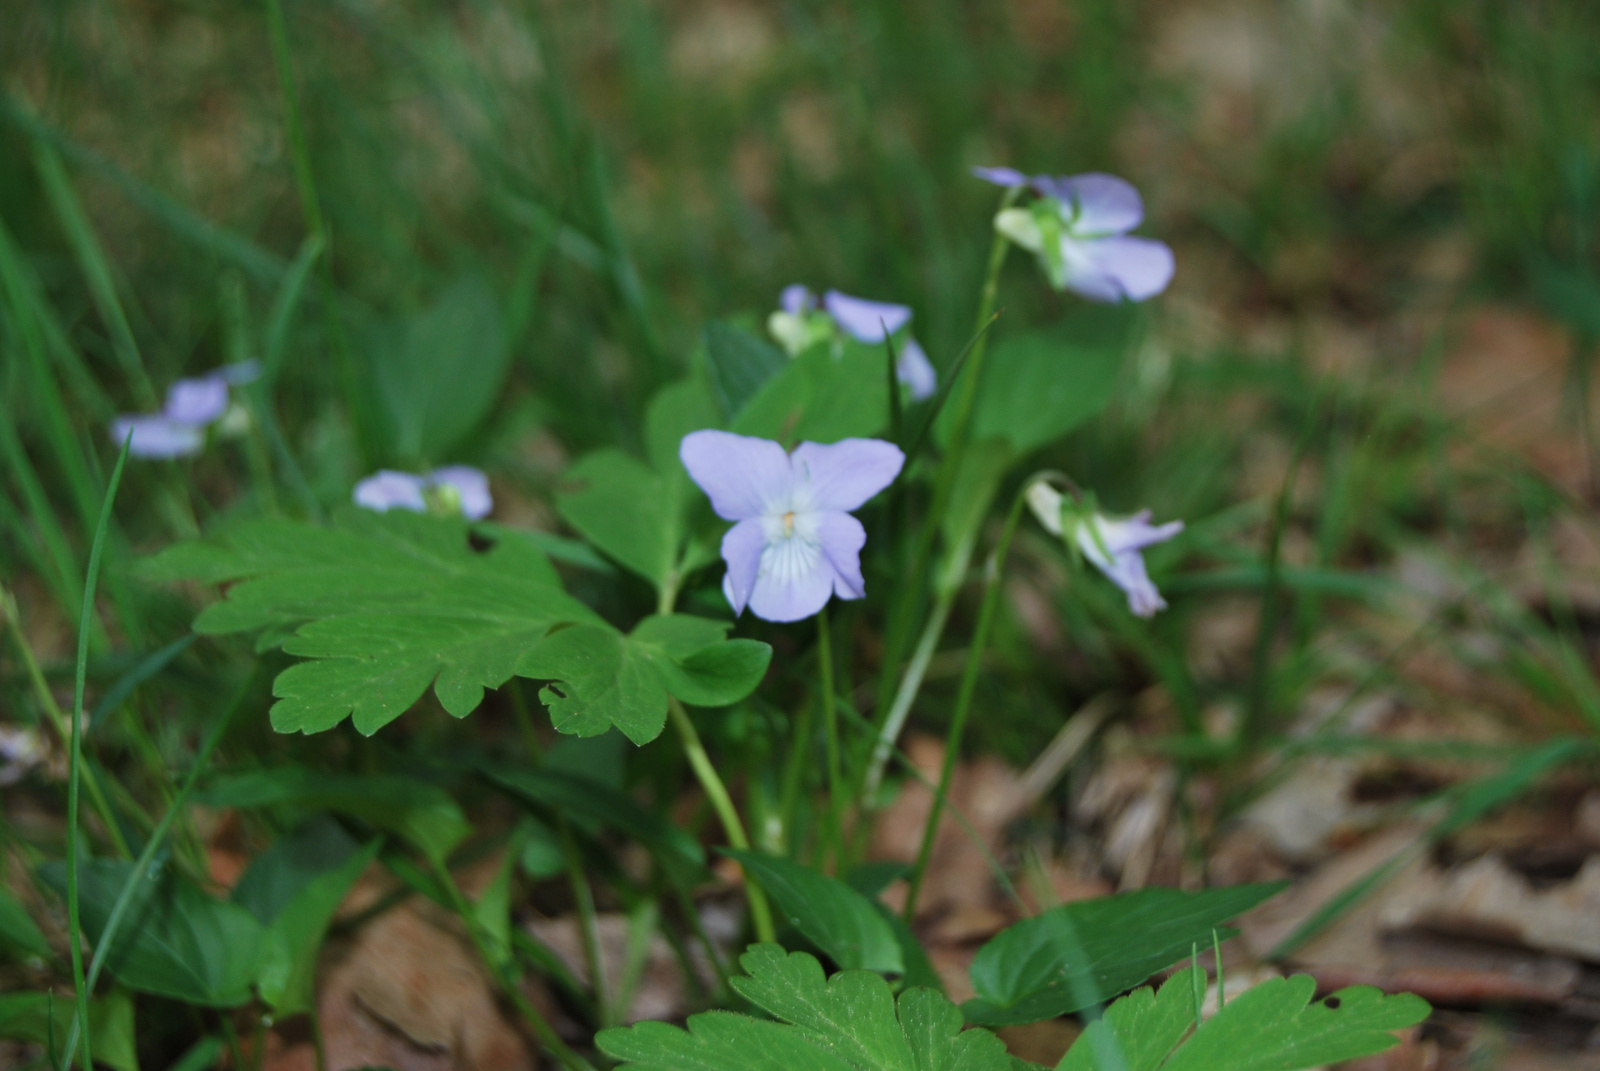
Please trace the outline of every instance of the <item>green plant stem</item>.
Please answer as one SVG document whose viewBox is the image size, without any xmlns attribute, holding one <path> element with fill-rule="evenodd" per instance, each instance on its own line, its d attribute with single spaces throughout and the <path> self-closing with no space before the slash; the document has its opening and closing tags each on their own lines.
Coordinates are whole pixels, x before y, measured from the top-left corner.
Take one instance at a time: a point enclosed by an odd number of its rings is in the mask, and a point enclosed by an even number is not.
<svg viewBox="0 0 1600 1071">
<path fill-rule="evenodd" d="M 829 801 L 829 834 L 833 844 L 835 872 L 841 874 L 846 870 L 848 863 L 844 833 L 845 797 L 844 775 L 841 769 L 837 706 L 833 668 L 831 635 L 828 608 L 825 604 L 817 616 L 818 630 L 819 670 L 826 745 Z"/>
<path fill-rule="evenodd" d="M 876 728 L 876 737 L 863 780 L 860 797 L 863 808 L 871 810 L 887 764 L 925 676 L 953 604 L 956 590 L 949 587 L 939 593 L 886 716 Z"/>
<path fill-rule="evenodd" d="M 322 212 L 295 87 L 295 77 L 281 0 L 264 0 L 271 46 L 285 111 L 285 123 L 302 211 L 310 237 L 318 241 L 327 254 L 319 257 L 318 268 L 325 328 L 336 359 L 341 386 L 360 448 L 364 453 L 371 450 L 375 428 L 369 412 L 368 392 L 364 388 L 338 312 L 330 237 Z"/>
<path fill-rule="evenodd" d="M 328 1071 L 325 1042 L 319 1013 L 314 1004 L 308 1011 L 310 1030 L 314 1056 L 314 1071 Z"/>
<path fill-rule="evenodd" d="M 734 849 L 749 850 L 750 842 L 727 788 L 716 771 L 685 708 L 675 697 L 669 697 L 670 717 L 681 739 L 687 757 L 721 822 L 729 842 Z M 769 907 L 763 892 L 747 874 L 744 884 L 753 926 L 759 941 L 772 943 L 777 938 Z"/>
<path fill-rule="evenodd" d="M 114 500 L 126 462 L 130 437 L 124 443 L 104 496 L 88 563 L 79 626 L 75 673 L 73 714 L 70 725 L 67 833 L 67 875 L 66 890 L 71 962 L 76 998 L 76 1015 L 82 1023 L 89 1024 L 89 989 L 84 968 L 82 934 L 79 912 L 79 801 L 82 772 L 81 738 L 90 631 L 94 616 L 94 596 Z M 89 1030 L 83 1031 L 83 1066 L 86 1071 L 93 1071 Z"/>
<path fill-rule="evenodd" d="M 565 814 L 558 814 L 558 832 L 569 877 L 569 881 L 579 916 L 579 933 L 590 976 L 590 983 L 594 996 L 596 1017 L 601 1028 L 616 1025 L 615 1010 L 609 997 L 609 986 L 605 966 L 592 887 L 583 869 L 576 842 Z"/>
<path fill-rule="evenodd" d="M 218 1014 L 233 1066 L 240 1071 L 246 1071 L 248 1065 L 244 1058 L 236 1028 L 232 1021 L 232 1009 L 221 1009 Z"/>
<path fill-rule="evenodd" d="M 798 821 L 802 784 L 812 750 L 816 705 L 808 701 L 801 704 L 795 717 L 789 752 L 783 774 L 778 805 L 782 829 L 782 843 L 792 855 L 800 846 L 799 839 L 794 834 Z"/>
<path fill-rule="evenodd" d="M 432 874 L 446 894 L 452 908 L 461 919 L 485 967 L 499 983 L 503 991 L 532 1030 L 540 1043 L 569 1071 L 596 1071 L 593 1066 L 559 1037 L 549 1023 L 520 990 L 516 979 L 494 954 L 486 940 L 468 902 L 444 862 L 431 854 L 428 860 Z"/>
<path fill-rule="evenodd" d="M 988 343 L 988 331 L 997 299 L 999 278 L 1010 243 L 997 229 L 992 241 L 974 329 L 975 339 L 962 368 L 963 381 L 959 384 L 948 447 L 935 476 L 934 493 L 917 540 L 908 577 L 919 578 L 928 574 L 936 533 L 946 511 L 967 442 Z M 878 700 L 879 734 L 863 785 L 875 790 L 926 667 L 925 660 L 920 670 L 916 668 L 917 655 L 926 650 L 928 658 L 941 633 L 953 594 L 939 594 L 916 650 L 891 703 L 888 685 L 897 667 L 918 599 L 918 587 L 914 582 L 903 585 L 891 609 Z M 999 210 L 1009 208 L 1021 193 L 1016 187 L 1004 194 Z"/>
<path fill-rule="evenodd" d="M 989 558 L 985 572 L 985 591 L 976 628 L 970 645 L 947 738 L 938 789 L 933 796 L 915 864 L 908 880 L 909 888 L 902 915 L 908 923 L 913 919 L 920 890 L 933 850 L 943 810 L 950 788 L 985 651 L 1001 599 L 1004 563 L 1025 503 L 1025 486 L 1015 497 L 1000 538 Z"/>
<path fill-rule="evenodd" d="M 204 741 L 182 785 L 159 822 L 153 829 L 114 902 L 88 968 L 86 986 L 91 993 L 98 980 L 124 917 L 146 872 L 192 792 L 236 714 L 240 710 L 259 679 L 259 669 L 239 691 L 221 715 Z M 63 1066 L 70 1065 L 83 1024 L 76 1014 L 69 1029 Z"/>
</svg>

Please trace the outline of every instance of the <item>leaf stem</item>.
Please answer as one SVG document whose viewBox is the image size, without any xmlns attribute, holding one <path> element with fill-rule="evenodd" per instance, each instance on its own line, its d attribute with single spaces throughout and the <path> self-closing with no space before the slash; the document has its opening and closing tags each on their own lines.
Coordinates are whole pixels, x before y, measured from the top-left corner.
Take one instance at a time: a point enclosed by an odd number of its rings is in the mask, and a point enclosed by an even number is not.
<svg viewBox="0 0 1600 1071">
<path fill-rule="evenodd" d="M 685 753 L 721 822 L 729 843 L 736 849 L 749 850 L 750 842 L 726 786 L 716 771 L 686 710 L 676 697 L 668 697 L 671 720 L 682 741 Z M 763 892 L 747 873 L 744 884 L 753 926 L 758 940 L 764 943 L 776 941 L 776 933 L 768 904 Z"/>
<path fill-rule="evenodd" d="M 1026 485 L 1015 497 L 1000 538 L 989 558 L 985 572 L 985 591 L 975 632 L 971 641 L 946 742 L 942 768 L 937 790 L 933 796 L 915 864 L 909 878 L 909 888 L 902 915 L 908 923 L 913 919 L 920 890 L 933 850 L 942 813 L 950 788 L 985 651 L 1000 601 L 1004 563 L 1025 502 Z"/>
<path fill-rule="evenodd" d="M 82 1023 L 89 1024 L 89 991 L 83 963 L 83 942 L 79 908 L 79 803 L 82 774 L 81 740 L 88 653 L 91 625 L 95 618 L 94 597 L 114 499 L 123 473 L 131 439 L 131 433 L 124 443 L 103 498 L 87 569 L 79 627 L 74 684 L 74 702 L 70 726 L 67 833 L 67 880 L 66 885 L 71 964 L 76 998 L 76 1015 Z M 86 1071 L 93 1071 L 90 1031 L 86 1028 L 83 1032 L 83 1066 Z"/>
</svg>

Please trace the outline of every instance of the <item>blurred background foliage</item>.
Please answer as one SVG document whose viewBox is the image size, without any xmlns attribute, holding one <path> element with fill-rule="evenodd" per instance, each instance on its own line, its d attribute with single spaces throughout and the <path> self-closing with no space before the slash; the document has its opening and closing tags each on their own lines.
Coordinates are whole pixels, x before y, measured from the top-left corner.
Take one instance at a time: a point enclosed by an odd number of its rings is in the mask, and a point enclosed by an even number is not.
<svg viewBox="0 0 1600 1071">
<path fill-rule="evenodd" d="M 1111 687 L 1153 695 L 1203 751 L 1211 715 L 1281 723 L 1319 683 L 1392 673 L 1394 645 L 1443 620 L 1480 623 L 1448 655 L 1511 685 L 1488 704 L 1553 729 L 1600 722 L 1584 596 L 1548 584 L 1569 519 L 1590 533 L 1589 363 L 1600 322 L 1595 256 L 1600 170 L 1600 8 L 1581 2 L 1242 0 L 874 0 L 774 3 L 334 0 L 286 4 L 286 48 L 305 141 L 298 151 L 263 5 L 186 0 L 20 0 L 0 8 L 0 255 L 4 417 L 0 563 L 50 673 L 64 667 L 87 537 L 112 450 L 104 429 L 113 413 L 150 407 L 167 382 L 241 356 L 267 358 L 266 440 L 229 442 L 191 463 L 133 466 L 119 502 L 108 623 L 93 665 L 103 682 L 187 630 L 188 604 L 128 579 L 126 550 L 151 548 L 272 505 L 312 513 L 347 499 L 353 480 L 380 465 L 480 464 L 494 475 L 500 520 L 555 529 L 548 495 L 569 458 L 600 444 L 638 445 L 641 411 L 653 390 L 683 373 L 712 318 L 758 325 L 790 281 L 913 305 L 917 335 L 943 367 L 967 339 L 996 196 L 967 172 L 981 163 L 1055 172 L 1113 170 L 1144 190 L 1152 233 L 1176 247 L 1178 276 L 1149 314 L 1112 411 L 1044 459 L 1073 472 L 1111 507 L 1189 518 L 1191 537 L 1152 556 L 1176 607 L 1149 630 L 1133 628 L 1104 590 L 1068 580 L 1038 538 L 1025 538 L 998 660 L 1021 672 L 991 686 L 976 745 L 1025 759 L 1084 698 Z M 1077 300 L 1048 292 L 1020 255 L 1006 269 L 1000 332 L 1049 323 Z M 167 679 L 177 695 L 205 695 L 208 656 L 196 648 Z M 421 426 L 406 413 L 444 395 L 462 418 Z M 955 655 L 935 668 L 930 718 L 954 689 Z M 1508 602 L 1463 606 L 1487 574 Z M 157 723 L 155 749 L 181 748 L 182 730 Z M 426 380 L 417 354 L 443 354 Z"/>
</svg>

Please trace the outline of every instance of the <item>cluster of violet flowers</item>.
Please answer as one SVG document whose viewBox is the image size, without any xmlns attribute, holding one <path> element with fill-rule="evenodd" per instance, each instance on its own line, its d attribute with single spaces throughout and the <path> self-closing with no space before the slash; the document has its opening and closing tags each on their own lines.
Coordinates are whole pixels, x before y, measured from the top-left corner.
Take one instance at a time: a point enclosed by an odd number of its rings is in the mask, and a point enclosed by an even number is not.
<svg viewBox="0 0 1600 1071">
<path fill-rule="evenodd" d="M 747 608 L 766 621 L 791 622 L 817 615 L 831 598 L 860 599 L 865 593 L 859 557 L 866 540 L 865 529 L 852 513 L 895 481 L 906 460 L 898 446 L 876 439 L 848 439 L 828 445 L 802 441 L 791 454 L 777 442 L 710 429 L 687 434 L 680 446 L 681 460 L 720 518 L 734 522 L 723 538 L 724 594 L 737 615 Z M 1037 195 L 1027 207 L 1004 206 L 993 221 L 999 235 L 1037 256 L 1051 284 L 1097 302 L 1141 301 L 1162 293 L 1174 275 L 1174 257 L 1165 243 L 1128 234 L 1143 221 L 1143 202 L 1134 186 L 1112 175 L 1028 176 L 1009 168 L 978 168 L 977 177 L 1006 188 Z M 1029 483 L 1025 499 L 1042 526 L 1080 553 L 1125 593 L 1131 613 L 1146 618 L 1167 607 L 1143 564 L 1142 549 L 1172 538 L 1184 528 L 1181 520 L 1151 526 L 1149 510 L 1124 518 L 1110 517 L 1037 479 Z M 910 324 L 909 306 L 867 300 L 830 290 L 820 296 L 798 283 L 785 289 L 768 321 L 769 332 L 792 357 L 822 343 L 837 348 L 844 336 L 866 344 L 885 344 Z M 898 346 L 897 374 L 915 402 L 935 394 L 938 374 L 921 347 L 907 333 Z"/>
<path fill-rule="evenodd" d="M 163 408 L 158 413 L 118 415 L 110 425 L 110 437 L 119 448 L 126 442 L 131 457 L 169 460 L 198 454 L 205 445 L 207 431 L 212 425 L 233 423 L 229 389 L 254 381 L 260 374 L 260 364 L 254 360 L 227 365 L 204 376 L 177 380 L 169 387 Z"/>
</svg>

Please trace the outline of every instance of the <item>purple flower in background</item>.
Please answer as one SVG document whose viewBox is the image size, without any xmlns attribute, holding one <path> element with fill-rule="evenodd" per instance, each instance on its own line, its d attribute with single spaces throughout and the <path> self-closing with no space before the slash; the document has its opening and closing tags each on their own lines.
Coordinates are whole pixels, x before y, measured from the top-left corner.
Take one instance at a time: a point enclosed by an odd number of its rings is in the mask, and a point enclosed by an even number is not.
<svg viewBox="0 0 1600 1071">
<path fill-rule="evenodd" d="M 460 514 L 470 520 L 479 520 L 492 512 L 493 504 L 487 477 L 482 471 L 469 466 L 448 466 L 434 470 L 425 476 L 391 470 L 382 470 L 358 483 L 353 491 L 353 500 L 358 506 L 379 512 L 397 509 L 419 512 L 433 510 L 447 514 Z"/>
<path fill-rule="evenodd" d="M 830 289 L 819 300 L 807 287 L 795 284 L 785 288 L 780 297 L 780 309 L 769 317 L 768 330 L 793 357 L 816 343 L 836 339 L 838 331 L 866 345 L 878 345 L 910 324 L 912 312 L 909 306 L 865 300 Z M 909 388 L 913 401 L 921 401 L 933 394 L 937 386 L 937 373 L 919 344 L 908 336 L 897 347 L 896 377 Z"/>
<path fill-rule="evenodd" d="M 0 787 L 10 786 L 20 781 L 32 768 L 43 764 L 48 757 L 48 747 L 35 728 L 14 728 L 0 724 Z"/>
<path fill-rule="evenodd" d="M 703 429 L 683 437 L 679 455 L 692 478 L 706 492 L 717 515 L 735 523 L 722 540 L 721 553 L 728 565 L 723 591 L 737 615 L 747 606 L 759 617 L 780 623 L 800 620 L 818 613 L 832 595 L 853 600 L 865 595 L 859 555 L 866 540 L 865 529 L 850 513 L 893 482 L 904 464 L 904 453 L 891 443 L 872 439 L 848 439 L 829 445 L 803 442 L 790 454 L 774 441 Z"/>
<path fill-rule="evenodd" d="M 1171 539 L 1184 529 L 1183 521 L 1174 521 L 1158 526 L 1148 524 L 1152 513 L 1146 509 L 1128 518 L 1112 519 L 1096 511 L 1084 513 L 1074 518 L 1069 510 L 1067 521 L 1074 531 L 1066 533 L 1063 526 L 1063 495 L 1047 484 L 1037 481 L 1027 491 L 1027 501 L 1042 525 L 1053 534 L 1072 539 L 1083 555 L 1126 594 L 1131 612 L 1139 617 L 1150 617 L 1167 606 L 1148 574 L 1141 553 L 1143 548 Z"/>
<path fill-rule="evenodd" d="M 1038 255 L 1053 285 L 1099 302 L 1142 301 L 1163 292 L 1175 272 L 1172 250 L 1162 242 L 1127 235 L 1144 220 L 1143 200 L 1129 182 L 1109 174 L 1089 173 L 1072 176 L 1026 176 L 1011 168 L 974 168 L 975 176 L 1003 187 L 1029 186 L 1040 198 L 1025 208 L 1004 208 L 995 218 L 995 228 L 1016 244 Z"/>
<path fill-rule="evenodd" d="M 260 373 L 259 363 L 252 360 L 226 366 L 202 377 L 180 379 L 169 387 L 164 408 L 157 414 L 121 414 L 111 424 L 111 436 L 118 448 L 132 435 L 128 450 L 132 456 L 155 459 L 169 459 L 197 454 L 204 445 L 206 428 L 223 417 L 229 409 L 229 387 L 253 381 Z"/>
</svg>

